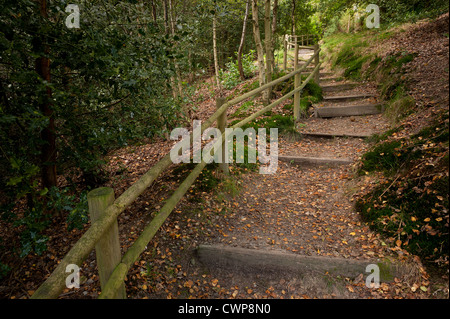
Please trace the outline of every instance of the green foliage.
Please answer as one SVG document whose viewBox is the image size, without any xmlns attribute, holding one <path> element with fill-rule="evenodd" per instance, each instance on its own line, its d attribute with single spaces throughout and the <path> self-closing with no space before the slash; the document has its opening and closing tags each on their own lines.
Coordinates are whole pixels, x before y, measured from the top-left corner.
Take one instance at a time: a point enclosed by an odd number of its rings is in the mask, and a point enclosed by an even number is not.
<svg viewBox="0 0 450 319">
<path fill-rule="evenodd" d="M 398 23 L 407 22 L 415 22 L 420 19 L 436 17 L 448 11 L 449 5 L 448 1 L 440 0 L 435 1 L 431 0 L 400 0 L 396 1 L 382 0 L 375 0 L 372 2 L 380 7 L 381 17 L 381 23 L 385 25 L 385 27 Z"/>
<path fill-rule="evenodd" d="M 396 172 L 405 160 L 406 156 L 405 152 L 402 152 L 402 142 L 404 143 L 404 141 L 392 141 L 390 142 L 385 142 L 380 144 L 375 147 L 370 151 L 364 154 L 362 160 L 362 166 L 360 170 L 360 174 L 363 174 L 364 172 L 383 171 L 388 174 L 392 174 L 392 172 Z"/>
<path fill-rule="evenodd" d="M 375 134 L 368 138 L 367 141 L 367 142 L 375 144 L 386 140 L 394 134 L 400 131 L 403 127 L 404 126 L 398 126 L 385 132 L 381 134 Z"/>
<path fill-rule="evenodd" d="M 258 152 L 257 149 L 250 149 L 247 142 L 245 142 L 244 149 L 244 156 L 243 163 L 238 163 L 236 162 L 237 158 L 237 150 L 235 145 L 234 144 L 233 151 L 233 157 L 235 161 L 234 165 L 239 169 L 241 170 L 256 171 L 258 167 L 258 163 L 250 163 L 249 160 L 249 153 L 250 151 L 255 152 L 256 156 L 258 156 Z"/>
<path fill-rule="evenodd" d="M 265 129 L 277 128 L 281 132 L 286 129 L 294 126 L 293 118 L 289 116 L 275 115 L 274 116 L 257 119 L 243 126 L 242 128 L 244 131 L 248 128 L 253 128 L 257 132 L 259 128 L 267 128 Z"/>
<path fill-rule="evenodd" d="M 387 99 L 395 100 L 403 97 L 405 89 L 404 88 L 405 83 L 402 75 L 405 73 L 403 69 L 404 65 L 410 62 L 415 58 L 415 54 L 411 54 L 406 52 L 402 52 L 394 55 L 388 56 L 379 64 L 378 68 L 380 73 L 382 77 L 386 79 L 381 87 L 381 92 L 383 96 Z"/>
<path fill-rule="evenodd" d="M 363 1 L 341 0 L 320 0 L 315 2 L 319 2 L 314 15 L 320 17 L 320 25 L 326 37 L 339 32 L 347 32 L 350 24 L 350 33 L 356 28 L 365 29 L 364 23 L 367 16 L 364 9 L 370 4 L 377 4 L 380 8 L 380 19 L 382 31 L 394 25 L 401 23 L 414 23 L 420 19 L 429 18 L 434 18 L 449 11 L 449 6 L 448 1 L 442 0 L 435 1 L 429 0 L 424 1 L 420 0 L 401 0 L 397 1 L 383 0 L 367 0 Z M 356 20 L 356 13 L 360 13 L 360 19 Z M 357 11 L 353 10 L 356 5 Z M 387 33 L 383 36 L 389 36 Z"/>
<path fill-rule="evenodd" d="M 363 36 L 359 35 L 346 36 L 342 35 L 335 35 L 326 39 L 325 48 L 330 54 L 331 63 L 333 68 L 339 67 L 344 69 L 344 77 L 355 79 L 361 78 L 362 74 L 361 74 L 363 67 L 367 62 L 372 61 L 376 58 L 363 53 L 364 48 L 368 47 L 368 41 L 365 40 Z"/>
<path fill-rule="evenodd" d="M 0 137 L 3 148 L 2 161 L 16 155 L 32 164 L 36 163 L 43 142 L 39 134 L 48 125 L 48 118 L 36 107 L 46 94 L 48 84 L 53 93 L 52 109 L 57 127 L 59 154 L 58 163 L 80 168 L 84 173 L 95 175 L 102 163 L 101 157 L 110 149 L 126 145 L 133 140 L 151 136 L 156 132 L 155 127 L 164 126 L 170 119 L 166 117 L 176 115 L 165 105 L 155 105 L 156 98 L 162 93 L 154 90 L 157 84 L 164 82 L 172 75 L 172 70 L 166 67 L 172 57 L 170 38 L 159 38 L 154 29 L 129 23 L 141 17 L 138 9 L 128 3 L 121 2 L 116 5 L 88 3 L 83 4 L 80 9 L 86 13 L 84 24 L 79 30 L 66 29 L 62 9 L 54 2 L 48 2 L 49 19 L 40 18 L 37 2 L 22 1 L 3 1 L 0 38 L 2 70 L 1 81 L 2 91 L 1 126 Z M 39 78 L 34 68 L 34 58 L 43 55 L 43 48 L 34 46 L 36 40 L 47 41 L 53 82 L 47 84 Z M 149 120 L 155 125 L 142 125 Z M 99 13 L 108 11 L 106 18 Z M 113 19 L 116 23 L 108 23 L 108 19 Z M 132 38 L 130 34 L 140 34 Z"/>
<path fill-rule="evenodd" d="M 31 253 L 35 253 L 39 255 L 46 251 L 47 247 L 48 236 L 45 235 L 45 231 L 51 223 L 53 216 L 61 216 L 66 218 L 68 231 L 75 229 L 83 229 L 83 227 L 88 221 L 87 192 L 82 192 L 81 195 L 73 195 L 68 188 L 59 190 L 55 187 L 48 190 L 40 191 L 39 197 L 33 198 L 36 194 L 28 195 L 29 201 L 27 209 L 20 214 L 16 213 L 14 209 L 14 205 L 8 204 L 0 205 L 0 217 L 11 224 L 15 228 L 20 229 L 20 256 L 24 257 Z"/>
<path fill-rule="evenodd" d="M 426 258 L 430 260 L 437 259 L 442 256 L 448 255 L 449 245 L 447 233 L 448 229 L 448 218 L 445 214 L 444 207 L 448 207 L 448 177 L 444 177 L 434 180 L 428 176 L 417 180 L 396 184 L 387 189 L 385 185 L 379 187 L 357 203 L 356 207 L 365 221 L 369 223 L 372 229 L 391 237 L 399 238 L 410 252 Z"/>
<path fill-rule="evenodd" d="M 0 262 L 0 280 L 1 280 L 5 277 L 6 277 L 9 272 L 12 269 L 9 266 Z"/>
<path fill-rule="evenodd" d="M 219 164 L 213 163 L 212 164 L 208 164 L 205 168 L 200 174 L 195 183 L 192 190 L 191 189 L 190 194 L 197 198 L 203 192 L 208 192 L 216 188 L 220 181 L 220 180 L 215 173 Z M 192 163 L 186 164 L 180 164 L 174 169 L 172 173 L 176 180 L 180 182 L 187 178 L 192 171 L 198 164 Z"/>
<path fill-rule="evenodd" d="M 30 252 L 43 253 L 47 239 L 42 233 L 50 225 L 48 210 L 55 209 L 67 215 L 70 227 L 81 227 L 86 217 L 83 209 L 67 204 L 75 200 L 62 190 L 58 192 L 41 188 L 40 169 L 49 164 L 42 160 L 42 147 L 49 142 L 42 133 L 53 119 L 55 124 L 57 163 L 58 174 L 64 173 L 66 177 L 82 175 L 85 184 L 96 187 L 105 181 L 103 171 L 104 155 L 109 151 L 164 132 L 177 124 L 180 113 L 180 101 L 160 98 L 171 93 L 171 87 L 160 83 L 167 83 L 174 74 L 172 61 L 176 53 L 173 49 L 174 37 L 160 36 L 159 29 L 149 23 L 151 14 L 146 7 L 126 1 L 84 2 L 79 6 L 82 16 L 80 29 L 68 29 L 64 22 L 67 15 L 64 11 L 64 5 L 56 1 L 47 1 L 48 18 L 41 15 L 38 1 L 7 0 L 0 3 L 0 180 L 2 216 L 14 222 L 12 226 L 21 230 L 22 256 Z M 36 68 L 36 59 L 44 57 L 50 60 L 50 82 L 44 81 Z M 46 114 L 40 106 L 48 104 L 52 114 Z"/>
<path fill-rule="evenodd" d="M 306 115 L 310 107 L 314 104 L 319 102 L 323 100 L 323 91 L 320 85 L 311 80 L 306 85 L 302 92 L 301 91 L 300 110 L 301 114 Z M 292 78 L 279 84 L 274 88 L 274 91 L 278 91 L 285 95 L 289 93 L 294 90 L 294 78 Z M 284 107 L 285 110 L 293 110 L 293 104 L 289 104 Z M 302 76 L 302 81 L 306 80 L 307 76 Z M 283 74 L 280 75 L 283 76 Z"/>
<path fill-rule="evenodd" d="M 245 118 L 251 115 L 248 111 L 254 106 L 254 102 L 252 101 L 246 101 L 239 107 L 235 113 L 230 116 L 230 118 Z"/>
<path fill-rule="evenodd" d="M 306 85 L 303 91 L 302 90 L 303 94 L 302 97 L 304 96 L 310 99 L 312 103 L 317 103 L 323 100 L 323 91 L 320 85 L 319 85 L 311 79 Z"/>
<path fill-rule="evenodd" d="M 314 35 L 318 38 L 322 36 L 323 18 L 318 12 L 320 7 L 321 6 L 314 3 L 318 1 L 304 1 L 300 3 L 296 2 L 294 14 L 295 14 L 295 29 L 297 35 L 306 34 Z M 279 23 L 278 30 L 279 34 L 292 34 L 293 26 L 292 16 L 293 8 L 293 1 L 279 1 Z"/>
<path fill-rule="evenodd" d="M 386 116 L 391 119 L 392 122 L 397 123 L 401 119 L 412 112 L 415 108 L 416 104 L 415 100 L 411 96 L 402 94 L 400 97 L 393 99 L 388 105 L 386 112 Z"/>
<path fill-rule="evenodd" d="M 70 190 L 68 188 L 60 190 L 55 187 L 50 190 L 48 194 L 47 205 L 49 211 L 55 211 L 64 216 L 66 216 L 67 226 L 69 231 L 76 229 L 82 230 L 84 226 L 88 223 L 89 219 L 88 214 L 89 214 L 88 210 L 87 191 L 83 192 L 79 195 L 70 194 Z M 79 196 L 79 199 L 76 197 Z"/>
<path fill-rule="evenodd" d="M 411 167 L 412 163 L 417 160 L 423 158 L 429 154 L 442 152 L 443 148 L 442 142 L 448 145 L 449 134 L 445 127 L 448 127 L 448 123 L 443 122 L 424 129 L 420 132 L 409 139 L 384 140 L 401 128 L 391 130 L 378 139 L 379 141 L 370 151 L 363 155 L 362 160 L 362 164 L 359 170 L 360 175 L 368 172 L 381 171 L 388 175 L 396 173 L 401 169 L 407 169 Z M 432 146 L 428 146 L 431 142 Z"/>
</svg>

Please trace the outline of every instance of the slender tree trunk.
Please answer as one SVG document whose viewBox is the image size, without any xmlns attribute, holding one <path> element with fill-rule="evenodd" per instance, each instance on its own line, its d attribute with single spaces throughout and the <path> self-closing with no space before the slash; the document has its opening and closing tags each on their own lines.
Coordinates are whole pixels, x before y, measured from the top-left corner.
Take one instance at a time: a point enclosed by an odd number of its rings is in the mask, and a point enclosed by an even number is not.
<svg viewBox="0 0 450 319">
<path fill-rule="evenodd" d="M 272 80 L 272 69 L 274 57 L 272 37 L 272 32 L 271 9 L 271 0 L 265 0 L 265 38 L 266 60 L 266 83 L 270 83 Z M 266 103 L 269 105 L 272 92 L 272 88 L 267 89 Z"/>
<path fill-rule="evenodd" d="M 164 21 L 165 33 L 167 35 L 171 34 L 171 28 L 169 25 L 169 8 L 168 1 L 170 0 L 163 0 L 164 17 Z M 178 96 L 178 93 L 176 88 L 175 78 L 173 77 L 171 77 L 170 82 L 171 82 L 172 92 L 174 100 L 176 100 Z"/>
<path fill-rule="evenodd" d="M 42 98 L 42 101 L 39 105 L 40 110 L 49 121 L 48 125 L 41 133 L 41 137 L 44 142 L 41 149 L 41 164 L 42 186 L 45 188 L 49 188 L 57 186 L 56 155 L 56 145 L 55 124 L 53 111 L 51 108 L 52 90 L 48 87 L 46 89 L 46 96 Z M 36 71 L 42 79 L 49 83 L 51 82 L 50 61 L 47 57 L 49 53 L 49 49 L 44 35 L 38 35 L 36 49 L 39 51 L 43 50 L 44 56 L 39 57 L 36 59 L 35 66 Z M 48 17 L 46 0 L 40 0 L 39 3 L 40 13 L 43 19 L 47 19 Z"/>
<path fill-rule="evenodd" d="M 249 13 L 250 5 L 250 1 L 252 0 L 248 0 L 246 5 L 245 18 L 244 16 L 243 28 L 240 45 L 239 47 L 238 54 L 238 66 L 241 79 L 243 81 L 245 80 L 245 76 L 242 63 L 242 58 L 245 40 L 246 34 L 247 25 Z"/>
<path fill-rule="evenodd" d="M 157 10 L 156 5 L 154 1 L 155 0 L 151 0 L 152 12 L 153 20 L 156 26 L 157 20 Z"/>
<path fill-rule="evenodd" d="M 297 0 L 293 0 L 292 3 L 293 1 L 292 14 L 291 18 L 292 20 L 292 36 L 295 36 L 296 34 L 296 23 L 295 19 L 296 3 Z"/>
<path fill-rule="evenodd" d="M 183 93 L 181 75 L 179 67 L 176 59 L 174 57 L 174 62 L 176 77 L 177 86 L 178 90 L 178 94 L 177 95 L 181 98 L 183 98 Z M 169 0 L 169 14 L 171 30 L 173 36 L 175 36 L 175 26 L 176 16 L 174 6 L 173 4 L 173 0 Z M 185 115 L 189 116 L 189 113 Z"/>
<path fill-rule="evenodd" d="M 169 24 L 168 9 L 168 5 L 167 1 L 169 0 L 164 0 L 163 3 L 164 14 L 164 18 L 165 34 L 169 34 Z"/>
<path fill-rule="evenodd" d="M 272 49 L 275 50 L 276 41 L 277 25 L 278 6 L 278 0 L 274 0 L 273 12 L 272 29 Z M 275 57 L 274 59 L 272 68 L 275 70 Z"/>
<path fill-rule="evenodd" d="M 264 50 L 261 41 L 260 31 L 259 24 L 259 20 L 258 5 L 257 0 L 252 0 L 252 11 L 253 27 L 253 31 L 258 58 L 259 76 L 259 82 L 260 86 L 264 85 L 266 82 L 264 55 Z M 263 100 L 267 100 L 266 94 L 267 90 L 263 94 Z"/>
<path fill-rule="evenodd" d="M 214 9 L 213 24 L 213 49 L 214 59 L 215 73 L 217 89 L 219 90 L 219 96 L 222 96 L 222 87 L 220 81 L 219 65 L 217 47 L 217 21 L 216 8 Z"/>
</svg>

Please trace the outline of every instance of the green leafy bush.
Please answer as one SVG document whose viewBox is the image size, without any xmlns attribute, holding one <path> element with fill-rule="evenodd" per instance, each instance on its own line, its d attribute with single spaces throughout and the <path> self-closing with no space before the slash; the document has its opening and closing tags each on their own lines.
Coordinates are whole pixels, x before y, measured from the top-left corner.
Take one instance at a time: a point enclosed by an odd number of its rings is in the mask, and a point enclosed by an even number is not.
<svg viewBox="0 0 450 319">
<path fill-rule="evenodd" d="M 219 72 L 220 78 L 225 88 L 230 90 L 237 86 L 241 81 L 239 69 L 237 61 L 235 61 L 231 60 L 226 64 L 226 71 L 220 70 Z M 248 53 L 242 56 L 242 64 L 245 78 L 249 78 L 253 76 L 257 68 L 254 62 L 255 51 L 253 49 Z"/>
<path fill-rule="evenodd" d="M 11 269 L 9 266 L 0 262 L 0 280 L 1 280 L 8 274 Z"/>
<path fill-rule="evenodd" d="M 68 232 L 74 229 L 82 229 L 88 221 L 87 191 L 82 192 L 78 200 L 78 195 L 71 195 L 70 189 L 59 189 L 55 187 L 48 190 L 46 189 L 38 193 L 32 193 L 28 194 L 29 202 L 26 209 L 22 212 L 18 213 L 14 208 L 14 204 L 6 204 L 0 205 L 0 217 L 11 224 L 11 226 L 20 230 L 20 257 L 24 257 L 31 253 L 35 253 L 39 255 L 46 251 L 48 238 L 45 231 L 52 222 L 53 216 L 60 216 L 66 218 Z"/>
</svg>

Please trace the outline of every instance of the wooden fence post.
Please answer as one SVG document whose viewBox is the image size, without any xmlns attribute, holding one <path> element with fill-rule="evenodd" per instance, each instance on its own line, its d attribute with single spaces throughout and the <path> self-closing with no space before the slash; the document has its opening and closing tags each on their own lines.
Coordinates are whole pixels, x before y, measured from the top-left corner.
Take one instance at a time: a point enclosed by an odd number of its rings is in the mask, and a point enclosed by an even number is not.
<svg viewBox="0 0 450 319">
<path fill-rule="evenodd" d="M 225 175 L 230 175 L 229 168 L 228 164 L 227 164 L 225 159 L 227 158 L 228 154 L 225 154 L 225 150 L 226 150 L 225 146 L 227 141 L 225 141 L 222 145 L 222 156 L 221 163 L 219 163 L 219 166 Z M 225 110 L 222 114 L 222 115 L 218 117 L 217 122 L 218 129 L 222 132 L 223 136 L 225 134 L 225 130 L 227 126 L 227 111 Z M 220 97 L 216 99 L 216 106 L 219 110 L 226 101 L 225 98 Z"/>
<path fill-rule="evenodd" d="M 117 220 L 97 243 L 95 247 L 96 257 L 100 281 L 102 289 L 103 290 L 115 268 L 121 261 L 121 253 Z M 87 195 L 91 220 L 92 224 L 102 217 L 106 209 L 113 204 L 115 199 L 114 194 L 114 190 L 111 188 L 100 188 L 92 191 Z M 116 295 L 116 299 L 126 299 L 126 290 L 123 282 Z"/>
<path fill-rule="evenodd" d="M 315 64 L 317 67 L 320 63 L 320 59 L 319 48 L 320 48 L 319 44 L 315 44 L 314 47 L 314 53 L 316 54 L 315 59 Z M 320 85 L 320 68 L 317 68 L 317 70 L 315 74 L 315 81 L 317 85 Z"/>
<path fill-rule="evenodd" d="M 294 96 L 294 121 L 295 121 L 299 120 L 300 114 L 300 106 L 301 92 L 296 92 Z M 298 39 L 297 37 L 295 41 L 294 66 L 294 70 L 297 70 L 299 66 L 299 48 Z M 301 73 L 295 75 L 294 84 L 294 89 L 297 89 L 301 84 Z"/>
</svg>

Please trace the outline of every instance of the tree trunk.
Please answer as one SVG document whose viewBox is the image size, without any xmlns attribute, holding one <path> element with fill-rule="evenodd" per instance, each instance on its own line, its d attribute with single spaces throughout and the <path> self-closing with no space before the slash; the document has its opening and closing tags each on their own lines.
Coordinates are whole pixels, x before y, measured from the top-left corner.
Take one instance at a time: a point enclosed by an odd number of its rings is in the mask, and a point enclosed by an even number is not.
<svg viewBox="0 0 450 319">
<path fill-rule="evenodd" d="M 181 75 L 179 67 L 176 58 L 174 58 L 174 62 L 176 77 L 177 86 L 178 90 L 177 95 L 181 98 L 183 98 L 183 91 L 182 86 Z M 171 30 L 173 36 L 175 36 L 175 26 L 176 16 L 173 4 L 173 0 L 169 0 L 169 14 Z M 189 113 L 185 115 L 189 116 Z"/>
<path fill-rule="evenodd" d="M 169 24 L 168 9 L 168 5 L 167 1 L 169 0 L 164 0 L 163 4 L 164 14 L 164 18 L 165 34 L 169 34 Z"/>
<path fill-rule="evenodd" d="M 240 45 L 239 47 L 238 54 L 238 66 L 241 79 L 243 82 L 245 79 L 245 74 L 243 69 L 242 60 L 242 56 L 244 47 L 248 18 L 250 6 L 250 1 L 252 0 L 248 0 L 246 5 L 245 18 L 244 16 L 243 28 Z"/>
<path fill-rule="evenodd" d="M 272 69 L 274 57 L 272 37 L 272 32 L 271 9 L 271 0 L 265 0 L 265 38 L 266 60 L 266 83 L 270 83 L 272 80 Z M 267 89 L 266 104 L 269 105 L 272 92 L 272 88 Z"/>
<path fill-rule="evenodd" d="M 295 36 L 296 34 L 296 23 L 295 19 L 296 3 L 297 0 L 293 0 L 292 3 L 293 1 L 292 16 L 291 15 L 292 23 L 292 36 Z"/>
<path fill-rule="evenodd" d="M 169 9 L 168 0 L 164 0 L 163 2 L 164 16 L 164 20 L 165 34 L 167 35 L 171 34 L 171 28 L 169 25 Z M 178 95 L 178 93 L 175 87 L 176 87 L 175 78 L 173 77 L 171 77 L 170 81 L 171 83 L 173 98 L 175 100 L 177 99 Z"/>
<path fill-rule="evenodd" d="M 213 49 L 214 59 L 215 73 L 217 89 L 219 90 L 219 96 L 222 96 L 222 89 L 220 81 L 219 70 L 219 65 L 217 49 L 217 21 L 216 8 L 214 9 L 213 24 Z"/>
<path fill-rule="evenodd" d="M 152 12 L 153 20 L 156 26 L 157 20 L 157 10 L 156 5 L 154 1 L 155 0 L 152 0 L 151 3 L 152 8 Z"/>
<path fill-rule="evenodd" d="M 273 12 L 272 29 L 272 49 L 275 50 L 276 41 L 277 25 L 278 6 L 278 0 L 274 0 Z M 273 66 L 272 65 L 274 71 L 275 69 L 275 59 L 274 57 Z"/>
<path fill-rule="evenodd" d="M 262 87 L 266 82 L 264 56 L 264 50 L 261 41 L 260 31 L 259 24 L 259 20 L 258 7 L 257 0 L 252 0 L 252 11 L 253 27 L 253 31 L 258 58 L 259 76 L 259 83 Z M 267 100 L 265 95 L 268 93 L 263 93 L 263 100 Z"/>
<path fill-rule="evenodd" d="M 44 97 L 39 105 L 40 110 L 44 116 L 48 118 L 49 122 L 48 126 L 41 131 L 41 137 L 44 142 L 41 149 L 41 164 L 42 186 L 48 189 L 57 185 L 56 158 L 56 146 L 55 123 L 53 113 L 51 107 L 52 91 L 48 86 L 46 89 L 46 96 Z M 49 84 L 51 80 L 50 65 L 50 60 L 46 57 L 49 53 L 49 48 L 43 35 L 38 35 L 38 37 L 36 46 L 37 52 L 44 52 L 43 56 L 37 58 L 35 62 L 35 69 L 39 76 Z M 39 5 L 40 9 L 40 13 L 43 19 L 47 19 L 48 17 L 46 0 L 40 0 Z"/>
</svg>

